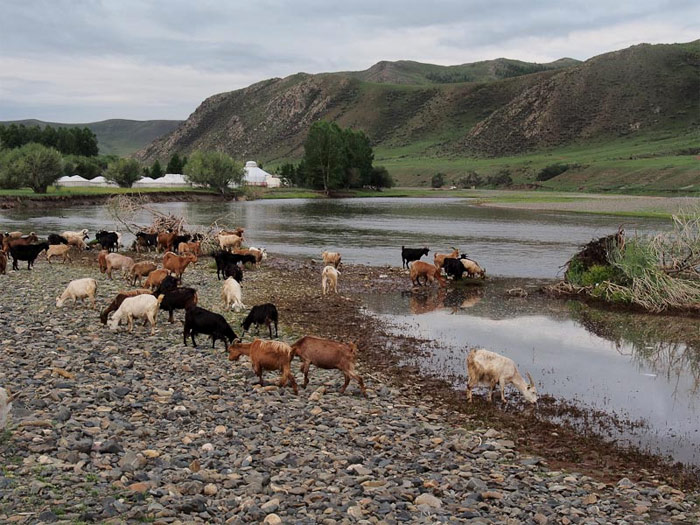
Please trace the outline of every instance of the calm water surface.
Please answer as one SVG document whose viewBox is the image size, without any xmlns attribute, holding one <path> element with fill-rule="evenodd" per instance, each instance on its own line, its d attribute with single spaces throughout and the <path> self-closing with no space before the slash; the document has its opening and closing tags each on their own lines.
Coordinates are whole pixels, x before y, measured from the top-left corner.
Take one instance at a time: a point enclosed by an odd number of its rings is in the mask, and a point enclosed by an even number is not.
<svg viewBox="0 0 700 525">
<path fill-rule="evenodd" d="M 614 314 L 563 301 L 505 298 L 505 288 L 514 284 L 507 279 L 491 280 L 477 290 L 452 287 L 446 291 L 411 293 L 407 278 L 406 293 L 367 297 L 368 308 L 400 332 L 407 331 L 438 343 L 418 363 L 424 372 L 450 379 L 457 388 L 465 387 L 465 355 L 468 347 L 480 346 L 508 355 L 533 376 L 541 392 L 642 424 L 641 428 L 614 431 L 614 436 L 689 463 L 700 464 L 700 395 L 700 324 L 695 320 L 673 317 Z M 615 232 L 622 221 L 628 234 L 656 232 L 670 228 L 669 221 L 567 213 L 480 208 L 467 199 L 402 199 L 378 198 L 322 201 L 297 199 L 238 203 L 165 203 L 152 205 L 158 211 L 186 216 L 189 225 L 205 227 L 217 220 L 222 224 L 245 227 L 249 244 L 267 248 L 269 253 L 317 258 L 324 249 L 341 251 L 346 263 L 400 266 L 400 246 L 426 247 L 445 252 L 455 245 L 485 266 L 489 275 L 525 279 L 522 283 L 533 285 L 536 278 L 555 278 L 566 261 L 588 240 Z M 103 206 L 78 206 L 50 209 L 5 211 L 0 214 L 0 230 L 33 230 L 41 235 L 71 229 L 120 229 Z M 151 222 L 149 214 L 134 217 L 132 222 L 145 225 Z"/>
<path fill-rule="evenodd" d="M 482 208 L 467 199 L 420 199 L 373 198 L 367 199 L 310 200 L 301 199 L 222 203 L 165 203 L 152 205 L 156 210 L 186 216 L 192 225 L 207 226 L 215 221 L 244 227 L 250 244 L 267 248 L 267 252 L 318 257 L 322 250 L 341 251 L 345 262 L 378 265 L 400 265 L 400 246 L 429 247 L 431 260 L 434 250 L 447 251 L 454 245 L 485 266 L 489 275 L 533 277 L 555 277 L 577 247 L 593 238 L 614 232 L 623 221 L 627 232 L 649 232 L 668 228 L 668 221 L 637 219 L 555 212 Z M 16 228 L 44 233 L 87 227 L 92 233 L 99 229 L 120 229 L 103 206 L 77 206 L 51 209 L 10 211 L 0 214 L 0 228 L 7 230 Z M 134 218 L 135 224 L 150 224 L 150 217 L 145 214 Z"/>
</svg>

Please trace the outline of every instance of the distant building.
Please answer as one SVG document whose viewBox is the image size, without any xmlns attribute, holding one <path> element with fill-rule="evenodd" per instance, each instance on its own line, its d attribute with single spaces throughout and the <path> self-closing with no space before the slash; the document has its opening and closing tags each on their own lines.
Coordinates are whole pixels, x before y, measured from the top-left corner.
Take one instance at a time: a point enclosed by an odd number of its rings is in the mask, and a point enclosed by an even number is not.
<svg viewBox="0 0 700 525">
<path fill-rule="evenodd" d="M 59 186 L 68 187 L 89 186 L 91 181 L 82 177 L 78 175 L 71 176 L 64 176 L 58 179 L 55 183 Z"/>
<path fill-rule="evenodd" d="M 281 180 L 268 173 L 259 167 L 255 161 L 247 161 L 244 167 L 244 171 L 243 184 L 249 186 L 268 187 L 272 188 L 281 186 Z M 231 183 L 231 187 L 236 187 L 237 185 Z"/>
</svg>

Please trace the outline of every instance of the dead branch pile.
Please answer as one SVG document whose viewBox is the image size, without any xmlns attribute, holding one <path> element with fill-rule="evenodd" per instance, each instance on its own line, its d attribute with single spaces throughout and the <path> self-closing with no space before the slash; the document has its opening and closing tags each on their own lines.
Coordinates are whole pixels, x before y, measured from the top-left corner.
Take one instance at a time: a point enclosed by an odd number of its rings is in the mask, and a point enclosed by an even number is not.
<svg viewBox="0 0 700 525">
<path fill-rule="evenodd" d="M 217 219 L 208 226 L 197 226 L 189 224 L 186 217 L 162 212 L 154 207 L 147 197 L 140 196 L 117 195 L 109 199 L 107 206 L 110 213 L 115 222 L 134 235 L 139 232 L 156 233 L 170 231 L 181 235 L 186 233 L 193 234 L 199 234 L 204 238 L 201 242 L 202 253 L 210 253 L 218 249 L 219 245 L 217 237 L 220 232 L 235 230 L 233 226 L 221 222 L 225 217 Z M 147 218 L 150 222 L 144 223 L 143 218 Z"/>
<path fill-rule="evenodd" d="M 624 250 L 625 238 L 625 234 L 624 229 L 620 226 L 617 233 L 592 240 L 588 243 L 566 263 L 567 272 L 574 259 L 580 263 L 583 269 L 587 270 L 596 265 L 609 265 L 609 255 L 615 250 Z"/>
</svg>

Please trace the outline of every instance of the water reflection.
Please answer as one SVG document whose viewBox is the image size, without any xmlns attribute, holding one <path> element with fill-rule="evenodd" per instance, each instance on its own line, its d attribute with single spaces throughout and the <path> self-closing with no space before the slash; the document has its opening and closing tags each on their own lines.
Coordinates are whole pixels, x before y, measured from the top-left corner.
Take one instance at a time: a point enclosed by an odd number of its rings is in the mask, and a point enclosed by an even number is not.
<svg viewBox="0 0 700 525">
<path fill-rule="evenodd" d="M 700 371 L 700 329 L 696 319 L 607 312 L 573 302 L 567 303 L 532 296 L 526 300 L 506 297 L 505 290 L 514 284 L 493 282 L 483 288 L 436 290 L 391 295 L 373 296 L 368 299 L 370 309 L 390 324 L 396 331 L 436 342 L 422 356 L 406 364 L 417 364 L 423 372 L 449 380 L 457 388 L 463 389 L 467 380 L 464 360 L 469 347 L 484 347 L 514 358 L 522 373 L 530 372 L 537 383 L 539 391 L 596 411 L 603 411 L 622 420 L 645 423 L 643 427 L 624 427 L 608 429 L 616 439 L 625 440 L 663 454 L 671 454 L 678 461 L 700 464 L 698 428 Z"/>
</svg>

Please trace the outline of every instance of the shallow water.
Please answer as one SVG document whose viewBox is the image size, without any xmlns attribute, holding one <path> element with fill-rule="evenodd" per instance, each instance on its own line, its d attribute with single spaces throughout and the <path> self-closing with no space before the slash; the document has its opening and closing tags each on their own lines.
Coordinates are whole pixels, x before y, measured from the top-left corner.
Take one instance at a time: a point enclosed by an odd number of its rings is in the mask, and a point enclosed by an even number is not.
<svg viewBox="0 0 700 525">
<path fill-rule="evenodd" d="M 250 245 L 267 248 L 268 252 L 317 258 L 322 250 L 341 251 L 345 262 L 375 265 L 401 265 L 401 245 L 413 247 L 429 246 L 431 260 L 435 250 L 448 253 L 454 245 L 485 267 L 489 275 L 533 277 L 554 277 L 579 246 L 594 238 L 613 233 L 622 222 L 628 233 L 658 231 L 669 227 L 669 221 L 568 213 L 482 208 L 467 199 L 422 199 L 373 198 L 321 200 L 295 199 L 221 203 L 163 203 L 151 205 L 157 211 L 185 216 L 191 225 L 208 226 L 216 220 L 221 224 L 244 227 Z M 111 218 L 106 206 L 74 206 L 49 209 L 8 210 L 0 213 L 0 229 L 30 231 L 44 234 L 88 227 L 92 235 L 99 229 L 125 230 Z M 140 214 L 130 222 L 145 225 L 151 222 L 150 215 Z M 125 234 L 125 239 L 129 244 L 134 237 Z"/>
<path fill-rule="evenodd" d="M 700 464 L 699 406 L 700 350 L 700 325 L 695 319 L 602 312 L 579 304 L 530 297 L 526 300 L 503 297 L 509 280 L 487 280 L 483 287 L 454 289 L 444 292 L 390 294 L 368 297 L 369 307 L 397 329 L 437 341 L 435 347 L 418 363 L 425 372 L 450 379 L 457 388 L 464 388 L 465 374 L 464 358 L 467 348 L 478 346 L 506 354 L 532 374 L 541 392 L 644 425 L 639 428 L 611 429 L 612 435 L 688 463 Z M 269 253 L 318 258 L 322 250 L 339 250 L 346 263 L 399 266 L 401 245 L 444 251 L 455 245 L 485 266 L 488 274 L 527 279 L 524 284 L 534 285 L 533 278 L 553 278 L 581 245 L 596 237 L 611 234 L 623 222 L 628 233 L 661 231 L 670 227 L 669 221 L 567 213 L 481 208 L 466 199 L 379 199 L 279 200 L 230 203 L 164 203 L 151 205 L 159 212 L 185 216 L 190 225 L 207 227 L 218 219 L 220 224 L 245 227 L 248 244 L 267 248 Z M 92 235 L 99 229 L 120 229 L 104 205 L 1 211 L 0 230 L 36 231 L 39 235 L 88 227 Z M 130 219 L 134 224 L 149 225 L 152 217 L 145 212 Z M 125 235 L 127 244 L 134 238 Z"/>
<path fill-rule="evenodd" d="M 451 289 L 444 293 L 436 289 L 411 293 L 374 295 L 368 298 L 368 308 L 386 322 L 394 332 L 435 341 L 416 362 L 424 373 L 448 379 L 456 388 L 463 389 L 466 383 L 465 357 L 470 348 L 483 347 L 510 357 L 517 363 L 521 372 L 531 374 L 541 394 L 548 394 L 594 413 L 602 411 L 613 418 L 594 418 L 585 423 L 589 428 L 624 443 L 630 443 L 689 464 L 700 465 L 700 396 L 700 327 L 697 319 L 608 312 L 587 306 L 575 301 L 568 302 L 534 298 L 525 299 L 505 297 L 505 289 L 514 284 L 504 280 L 476 288 Z M 486 395 L 486 388 L 475 389 L 475 395 Z M 520 395 L 511 386 L 511 396 Z M 621 427 L 609 426 L 611 422 L 621 423 Z M 571 423 L 581 426 L 585 422 L 578 420 Z"/>
</svg>

